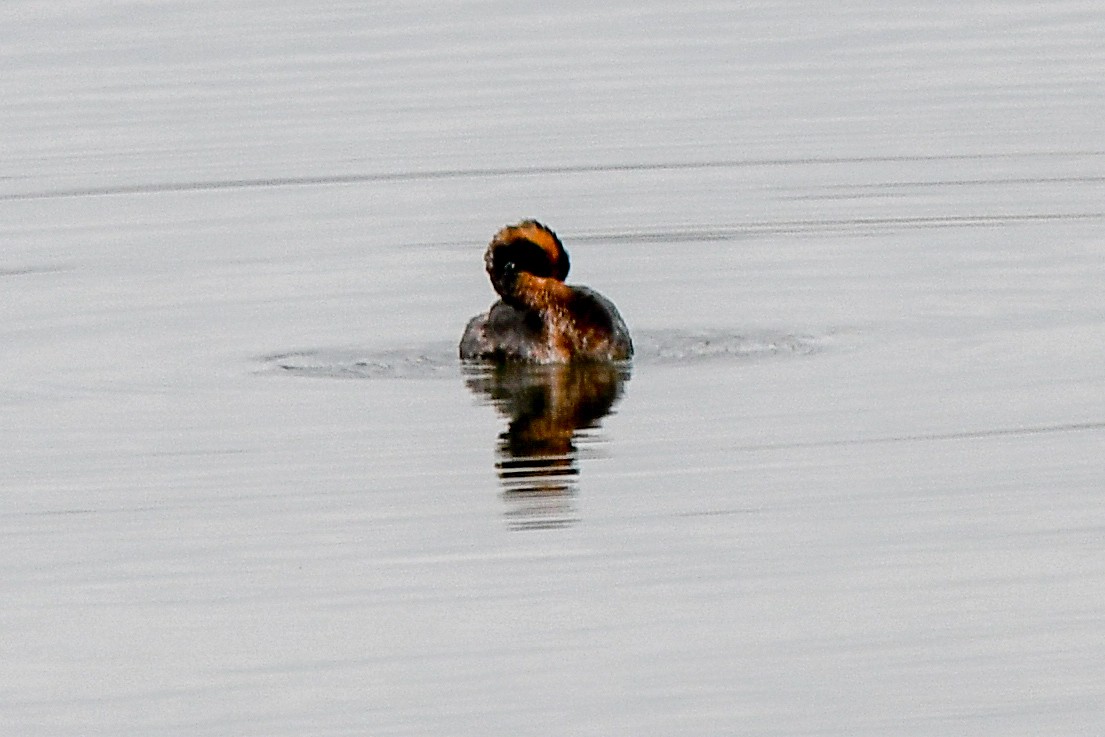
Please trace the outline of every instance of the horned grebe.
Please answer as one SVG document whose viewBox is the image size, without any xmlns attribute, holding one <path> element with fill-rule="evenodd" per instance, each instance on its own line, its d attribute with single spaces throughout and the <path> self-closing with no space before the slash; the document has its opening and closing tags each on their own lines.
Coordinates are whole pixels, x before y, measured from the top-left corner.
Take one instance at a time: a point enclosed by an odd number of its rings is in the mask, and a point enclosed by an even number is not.
<svg viewBox="0 0 1105 737">
<path fill-rule="evenodd" d="M 485 266 L 493 287 L 501 298 L 483 315 L 476 316 L 469 322 L 459 345 L 460 358 L 465 359 L 554 363 L 578 360 L 607 361 L 628 359 L 634 354 L 629 332 L 615 306 L 603 296 L 586 287 L 565 285 L 564 280 L 569 270 L 568 255 L 554 232 L 534 219 L 501 229 L 494 237 L 485 254 Z"/>
</svg>

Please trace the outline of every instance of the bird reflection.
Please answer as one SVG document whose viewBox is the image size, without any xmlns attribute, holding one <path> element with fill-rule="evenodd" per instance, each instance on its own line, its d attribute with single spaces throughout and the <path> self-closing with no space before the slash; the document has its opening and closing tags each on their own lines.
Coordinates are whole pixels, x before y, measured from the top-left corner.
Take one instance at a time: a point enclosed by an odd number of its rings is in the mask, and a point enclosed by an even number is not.
<svg viewBox="0 0 1105 737">
<path fill-rule="evenodd" d="M 588 431 L 596 428 L 618 400 L 630 375 L 628 366 L 605 363 L 578 363 L 543 365 L 510 362 L 502 364 L 468 363 L 464 369 L 466 383 L 470 390 L 493 405 L 510 423 L 498 439 L 496 468 L 509 509 L 507 515 L 513 529 L 530 529 L 562 527 L 576 522 L 573 503 L 578 477 L 579 442 L 586 444 L 594 436 Z"/>
</svg>

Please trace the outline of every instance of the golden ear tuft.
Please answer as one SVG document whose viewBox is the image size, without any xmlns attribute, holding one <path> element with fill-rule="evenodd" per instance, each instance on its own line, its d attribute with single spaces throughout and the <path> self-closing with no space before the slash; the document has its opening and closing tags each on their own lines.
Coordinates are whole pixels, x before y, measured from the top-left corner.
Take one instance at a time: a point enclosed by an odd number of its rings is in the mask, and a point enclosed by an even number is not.
<svg viewBox="0 0 1105 737">
<path fill-rule="evenodd" d="M 515 225 L 504 227 L 494 237 L 490 245 L 492 249 L 523 240 L 532 243 L 540 248 L 547 254 L 550 263 L 554 265 L 557 271 L 556 278 L 562 280 L 567 276 L 569 265 L 568 256 L 560 240 L 552 230 L 543 224 L 533 219 L 527 219 Z"/>
</svg>

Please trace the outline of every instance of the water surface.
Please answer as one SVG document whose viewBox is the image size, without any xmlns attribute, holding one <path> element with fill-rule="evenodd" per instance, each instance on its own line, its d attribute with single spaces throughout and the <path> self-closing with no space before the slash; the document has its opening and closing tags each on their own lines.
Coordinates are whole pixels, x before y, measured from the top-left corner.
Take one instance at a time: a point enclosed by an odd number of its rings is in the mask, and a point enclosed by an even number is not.
<svg viewBox="0 0 1105 737">
<path fill-rule="evenodd" d="M 0 712 L 10 734 L 931 735 L 1100 734 L 1105 724 L 1105 513 L 1102 509 L 1105 361 L 1102 13 L 1094 3 L 716 4 L 622 3 L 541 8 L 477 2 L 379 4 L 26 2 L 0 8 L 0 256 L 3 446 L 0 456 Z M 555 227 L 572 255 L 572 278 L 612 297 L 632 329 L 639 356 L 614 374 L 506 373 L 462 367 L 453 353 L 466 320 L 493 302 L 480 254 L 495 229 L 534 216 Z"/>
</svg>

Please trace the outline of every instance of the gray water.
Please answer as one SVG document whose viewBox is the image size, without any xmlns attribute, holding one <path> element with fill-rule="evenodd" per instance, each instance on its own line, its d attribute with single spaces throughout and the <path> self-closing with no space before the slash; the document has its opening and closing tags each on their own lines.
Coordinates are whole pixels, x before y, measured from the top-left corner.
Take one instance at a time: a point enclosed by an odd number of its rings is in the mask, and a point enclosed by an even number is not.
<svg viewBox="0 0 1105 737">
<path fill-rule="evenodd" d="M 0 722 L 6 735 L 1100 735 L 1105 728 L 1105 247 L 1105 14 L 1097 3 L 626 3 L 508 3 L 14 2 L 0 7 L 0 413 Z M 572 255 L 572 281 L 597 288 L 619 305 L 639 349 L 633 364 L 613 375 L 505 374 L 459 365 L 454 348 L 466 321 L 494 301 L 480 258 L 492 233 L 526 216 L 555 227 Z"/>
</svg>

